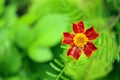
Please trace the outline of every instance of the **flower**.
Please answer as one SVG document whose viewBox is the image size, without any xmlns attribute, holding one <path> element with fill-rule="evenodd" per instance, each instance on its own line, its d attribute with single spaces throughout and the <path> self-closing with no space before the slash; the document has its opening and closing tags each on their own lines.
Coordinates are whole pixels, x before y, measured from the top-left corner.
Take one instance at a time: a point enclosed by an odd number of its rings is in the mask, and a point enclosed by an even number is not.
<svg viewBox="0 0 120 80">
<path fill-rule="evenodd" d="M 76 34 L 72 34 L 68 32 L 64 32 L 63 35 L 64 37 L 62 41 L 62 44 L 67 44 L 71 46 L 68 50 L 67 52 L 67 56 L 74 56 L 72 57 L 76 60 L 78 60 L 81 55 L 81 52 L 84 51 L 84 54 L 88 57 L 90 57 L 93 51 L 97 50 L 97 48 L 92 42 L 92 40 L 96 39 L 99 35 L 95 30 L 93 26 L 90 28 L 86 30 L 84 30 L 84 24 L 82 20 L 81 20 L 77 23 L 72 23 L 73 28 L 73 32 Z"/>
</svg>

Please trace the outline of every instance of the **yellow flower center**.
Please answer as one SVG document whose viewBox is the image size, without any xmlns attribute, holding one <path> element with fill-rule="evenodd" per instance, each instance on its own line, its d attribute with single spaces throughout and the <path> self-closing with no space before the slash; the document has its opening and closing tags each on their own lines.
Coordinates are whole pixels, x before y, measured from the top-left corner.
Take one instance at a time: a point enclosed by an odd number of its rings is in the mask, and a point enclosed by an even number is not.
<svg viewBox="0 0 120 80">
<path fill-rule="evenodd" d="M 85 34 L 81 33 L 77 33 L 76 35 L 75 33 L 74 39 L 74 43 L 77 47 L 82 48 L 87 44 L 88 40 L 88 39 Z"/>
</svg>

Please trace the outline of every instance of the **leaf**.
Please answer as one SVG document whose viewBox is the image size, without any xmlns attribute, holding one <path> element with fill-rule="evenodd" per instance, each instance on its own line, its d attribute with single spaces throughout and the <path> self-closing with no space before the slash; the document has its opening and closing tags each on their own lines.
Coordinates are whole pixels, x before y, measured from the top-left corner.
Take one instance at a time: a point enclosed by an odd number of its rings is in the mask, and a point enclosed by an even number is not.
<svg viewBox="0 0 120 80">
<path fill-rule="evenodd" d="M 32 4 L 29 8 L 28 13 L 33 15 L 39 17 L 52 13 L 56 12 L 54 13 L 59 12 L 60 1 L 58 0 L 32 0 L 31 4 L 32 2 Z M 43 9 L 44 6 L 44 11 Z"/>
<path fill-rule="evenodd" d="M 46 74 L 49 75 L 51 78 L 54 78 L 55 80 L 61 80 L 62 79 L 62 80 L 71 80 L 71 79 L 69 79 L 69 77 L 66 75 L 64 73 L 65 70 L 67 70 L 65 69 L 66 68 L 66 66 L 64 66 L 63 64 L 61 64 L 61 62 L 56 59 L 54 60 L 55 61 L 50 63 L 51 68 L 53 68 L 53 71 L 46 71 Z M 69 63 L 67 65 L 69 65 Z M 54 72 L 53 72 L 54 71 Z"/>
<path fill-rule="evenodd" d="M 22 16 L 19 20 L 19 22 L 20 22 L 29 26 L 31 26 L 35 21 L 38 17 L 36 17 L 38 16 L 33 14 L 27 13 L 26 14 Z"/>
<path fill-rule="evenodd" d="M 98 48 L 98 50 L 92 55 L 96 55 L 94 56 L 93 57 L 93 58 L 102 60 L 102 59 L 107 62 L 115 62 L 113 61 L 120 59 L 116 57 L 119 57 L 118 53 L 119 54 L 118 52 L 117 54 L 117 47 L 115 41 L 115 34 L 114 33 L 109 31 L 110 30 L 103 30 L 99 33 L 100 37 L 99 35 L 98 39 L 95 40 L 95 44 Z"/>
<path fill-rule="evenodd" d="M 26 74 L 28 74 L 28 71 L 24 70 L 19 71 L 19 75 L 18 73 L 20 80 L 29 80 L 30 77 Z"/>
<path fill-rule="evenodd" d="M 36 62 L 41 63 L 45 62 L 50 61 L 53 57 L 51 50 L 47 48 L 39 47 L 41 48 L 37 47 L 33 47 L 35 48 L 30 48 L 28 52 L 28 54 L 29 58 Z"/>
<path fill-rule="evenodd" d="M 5 80 L 1 77 L 0 75 L 0 80 Z"/>
<path fill-rule="evenodd" d="M 13 76 L 6 79 L 7 80 L 20 80 L 19 76 Z"/>
<path fill-rule="evenodd" d="M 0 31 L 0 35 L 1 39 L 0 40 L 0 70 L 1 68 L 0 73 L 2 74 L 6 74 L 6 75 L 10 74 L 14 74 L 15 73 L 20 69 L 22 64 L 22 60 L 21 56 L 18 51 L 18 49 L 13 46 L 13 42 L 12 44 L 10 37 L 11 39 L 10 32 L 8 30 L 4 30 L 4 29 Z"/>
<path fill-rule="evenodd" d="M 120 31 L 120 19 L 116 24 L 115 28 L 118 30 L 116 31 Z"/>
<path fill-rule="evenodd" d="M 54 63 L 50 63 L 50 66 L 56 70 L 56 71 L 60 72 L 62 70 L 59 68 L 55 65 L 54 64 Z"/>
<path fill-rule="evenodd" d="M 99 60 L 95 59 L 87 58 L 83 52 L 79 60 L 77 61 L 66 62 L 66 65 L 63 67 L 66 67 L 65 72 L 68 76 L 71 76 L 72 80 L 94 80 L 107 75 L 112 69 L 112 63 L 111 62 L 107 62 L 103 60 Z"/>
<path fill-rule="evenodd" d="M 17 74 L 13 75 L 10 76 L 5 79 L 8 80 L 31 80 L 29 78 L 31 77 L 28 77 L 27 73 L 29 73 L 25 70 L 24 72 L 24 70 L 20 70 Z"/>
<path fill-rule="evenodd" d="M 0 47 L 0 50 L 2 50 L 0 55 L 2 59 L 1 58 L 0 63 L 1 67 L 0 65 L 1 70 L 0 73 L 2 74 L 6 74 L 7 75 L 16 73 L 21 67 L 22 65 L 22 60 L 20 55 L 17 49 L 11 46 L 10 47 L 8 43 L 8 46 L 7 44 L 4 46 Z"/>
<path fill-rule="evenodd" d="M 67 25 L 67 23 L 69 22 L 65 21 L 69 19 L 65 16 L 61 14 L 50 14 L 52 15 L 48 15 L 39 20 L 37 24 L 36 25 L 34 30 L 37 36 L 36 42 L 32 45 L 35 46 L 39 46 L 37 45 L 42 46 L 49 47 L 53 46 L 57 44 L 61 41 L 62 33 L 62 32 L 66 31 Z"/>
<path fill-rule="evenodd" d="M 4 5 L 5 1 L 4 0 L 0 0 L 0 16 L 1 14 L 2 13 L 4 9 Z"/>
<path fill-rule="evenodd" d="M 93 80 L 106 76 L 112 69 L 112 64 L 110 62 L 106 62 L 106 64 L 104 60 L 95 60 L 91 62 L 88 63 L 92 63 L 90 65 L 92 66 L 89 66 L 88 71 L 87 70 L 86 74 L 83 74 L 87 76 L 83 77 L 87 80 Z M 102 65 L 102 66 L 101 67 L 101 65 Z M 98 68 L 99 68 L 99 69 L 98 70 Z"/>
<path fill-rule="evenodd" d="M 72 80 L 85 80 L 83 79 L 82 78 L 84 74 L 86 70 L 87 72 L 87 66 L 90 67 L 88 65 L 89 61 L 83 52 L 82 54 L 78 61 L 72 60 L 68 62 L 66 62 L 65 67 L 66 67 L 65 71 L 65 75 L 66 74 L 69 76 L 71 76 Z M 69 64 L 68 65 L 68 63 L 69 63 Z"/>
<path fill-rule="evenodd" d="M 11 50 L 11 55 L 10 53 L 11 57 L 9 58 L 8 59 L 8 64 L 7 62 L 5 68 L 6 66 L 6 71 L 8 68 L 10 72 L 13 73 L 17 72 L 21 67 L 22 65 L 22 60 L 21 56 L 17 50 L 18 49 L 13 48 L 13 50 Z M 9 65 L 9 69 L 8 67 Z M 15 56 L 15 57 L 14 58 L 14 56 Z"/>
<path fill-rule="evenodd" d="M 18 45 L 23 49 L 24 49 L 28 48 L 31 44 L 34 38 L 34 35 L 29 27 L 24 24 L 20 23 L 19 22 L 18 27 L 16 31 L 17 31 L 15 35 L 15 40 Z"/>
<path fill-rule="evenodd" d="M 103 2 L 102 0 L 94 1 L 96 0 L 90 0 L 92 1 L 87 0 L 86 2 L 83 0 L 78 0 L 80 1 L 76 1 L 76 6 L 77 4 L 79 8 L 82 9 L 82 13 L 83 11 L 86 15 L 87 16 L 91 17 L 93 20 L 93 17 L 96 17 L 103 16 L 104 11 Z M 94 2 L 94 6 L 93 4 Z M 88 15 L 88 13 L 89 13 L 89 14 Z"/>
</svg>

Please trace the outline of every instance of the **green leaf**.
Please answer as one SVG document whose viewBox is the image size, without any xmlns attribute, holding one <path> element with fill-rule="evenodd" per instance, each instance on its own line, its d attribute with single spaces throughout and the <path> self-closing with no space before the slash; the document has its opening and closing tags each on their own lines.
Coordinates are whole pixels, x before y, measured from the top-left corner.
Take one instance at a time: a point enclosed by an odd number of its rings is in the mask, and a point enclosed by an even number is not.
<svg viewBox="0 0 120 80">
<path fill-rule="evenodd" d="M 86 72 L 86 74 L 83 74 L 87 76 L 83 77 L 87 80 L 93 80 L 106 76 L 112 69 L 112 64 L 110 62 L 106 62 L 106 64 L 104 60 L 95 60 L 89 63 L 90 65 L 88 69 L 89 71 Z M 102 65 L 102 66 L 101 67 L 101 65 Z M 98 70 L 98 68 L 99 68 L 99 69 Z"/>
<path fill-rule="evenodd" d="M 0 16 L 3 11 L 4 9 L 4 6 L 5 0 L 0 0 Z"/>
<path fill-rule="evenodd" d="M 29 7 L 28 13 L 38 18 L 45 15 L 52 13 L 60 12 L 59 9 L 61 2 L 60 4 L 60 0 L 31 0 L 32 5 Z M 44 11 L 43 9 L 44 6 Z"/>
<path fill-rule="evenodd" d="M 103 60 L 92 59 L 91 61 L 91 58 L 87 58 L 83 52 L 82 54 L 78 61 L 73 61 L 75 60 L 67 62 L 65 66 L 63 67 L 66 67 L 64 71 L 66 72 L 64 73 L 70 76 L 73 76 L 71 78 L 74 80 L 95 80 L 101 77 L 103 77 L 107 75 L 112 69 L 112 63 L 111 62 L 107 62 Z"/>
<path fill-rule="evenodd" d="M 46 62 L 51 60 L 53 57 L 52 53 L 50 49 L 41 47 L 42 48 L 36 47 L 29 49 L 28 54 L 29 58 L 30 58 L 34 61 L 40 63 Z"/>
<path fill-rule="evenodd" d="M 34 38 L 34 35 L 29 27 L 24 24 L 20 23 L 19 22 L 18 26 L 15 38 L 16 43 L 23 49 L 29 48 L 27 47 L 30 46 Z"/>
<path fill-rule="evenodd" d="M 117 54 L 117 47 L 115 41 L 116 41 L 115 38 L 115 34 L 114 33 L 107 30 L 101 30 L 103 31 L 99 32 L 100 37 L 99 35 L 98 39 L 95 40 L 95 44 L 98 48 L 98 50 L 93 54 L 93 58 L 102 60 L 102 59 L 106 61 L 107 62 L 114 62 L 116 60 L 120 61 L 119 60 L 118 56 L 119 57 L 118 53 L 119 54 L 118 52 Z"/>
<path fill-rule="evenodd" d="M 2 50 L 1 53 L 1 55 L 0 55 L 2 59 L 0 61 L 0 66 L 1 64 L 0 69 L 1 67 L 0 73 L 2 74 L 6 74 L 7 75 L 16 73 L 21 67 L 22 63 L 21 57 L 17 49 L 11 46 L 10 47 L 8 42 L 6 45 L 5 43 L 5 46 L 0 47 L 0 50 Z"/>
<path fill-rule="evenodd" d="M 13 76 L 6 79 L 7 80 L 22 80 L 18 77 L 20 76 Z"/>
<path fill-rule="evenodd" d="M 38 17 L 37 16 L 37 15 L 26 13 L 26 14 L 22 16 L 19 20 L 19 22 L 20 22 L 29 26 L 31 26 L 35 21 Z"/>
<path fill-rule="evenodd" d="M 0 80 L 5 80 L 1 77 L 0 75 Z"/>
<path fill-rule="evenodd" d="M 13 46 L 13 42 L 12 44 L 10 37 L 11 39 L 10 32 L 7 30 L 4 29 L 0 31 L 0 35 L 1 39 L 0 40 L 0 70 L 1 68 L 0 73 L 3 74 L 7 74 L 5 75 L 12 74 L 13 74 L 17 72 L 21 67 L 22 62 L 21 57 L 21 55 L 19 53 L 17 48 Z"/>
<path fill-rule="evenodd" d="M 50 14 L 52 15 L 48 15 L 39 20 L 35 27 L 34 31 L 35 31 L 37 37 L 36 42 L 32 45 L 37 46 L 39 46 L 37 45 L 42 46 L 49 47 L 53 46 L 57 44 L 61 41 L 62 35 L 62 34 L 65 30 L 66 32 L 67 26 L 68 21 L 67 23 L 68 18 L 65 16 L 61 14 Z"/>
<path fill-rule="evenodd" d="M 116 25 L 115 27 L 119 32 L 120 30 L 120 20 L 119 20 Z"/>
</svg>

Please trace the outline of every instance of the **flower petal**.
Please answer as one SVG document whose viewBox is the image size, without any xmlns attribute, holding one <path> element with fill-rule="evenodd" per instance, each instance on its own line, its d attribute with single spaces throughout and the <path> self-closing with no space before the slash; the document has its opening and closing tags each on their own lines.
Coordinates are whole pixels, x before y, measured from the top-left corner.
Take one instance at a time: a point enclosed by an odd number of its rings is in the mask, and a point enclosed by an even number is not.
<svg viewBox="0 0 120 80">
<path fill-rule="evenodd" d="M 69 33 L 70 32 L 64 32 L 63 35 L 64 37 L 62 41 L 62 44 L 73 44 L 73 39 L 74 35 Z"/>
<path fill-rule="evenodd" d="M 83 33 L 84 31 L 84 24 L 82 20 L 81 20 L 77 23 L 79 24 L 72 23 L 73 27 L 74 34 L 75 33 Z"/>
<path fill-rule="evenodd" d="M 92 51 L 87 45 L 83 50 L 86 56 L 89 57 L 91 56 L 92 52 Z"/>
<path fill-rule="evenodd" d="M 100 35 L 95 31 L 94 27 L 90 27 L 92 28 L 87 29 L 85 33 L 88 39 L 91 40 L 95 39 Z"/>
<path fill-rule="evenodd" d="M 98 50 L 97 49 L 97 48 L 92 42 L 88 42 L 87 45 L 92 51 Z"/>
<path fill-rule="evenodd" d="M 74 56 L 72 57 L 76 60 L 78 60 L 81 54 L 80 55 L 81 52 L 77 47 L 73 46 L 71 46 L 68 51 L 67 54 L 69 56 Z"/>
<path fill-rule="evenodd" d="M 86 46 L 83 48 L 85 49 L 83 49 L 86 56 L 89 57 L 91 56 L 92 52 L 93 51 L 97 50 L 97 46 L 96 48 L 95 46 L 92 42 L 88 42 Z"/>
</svg>

